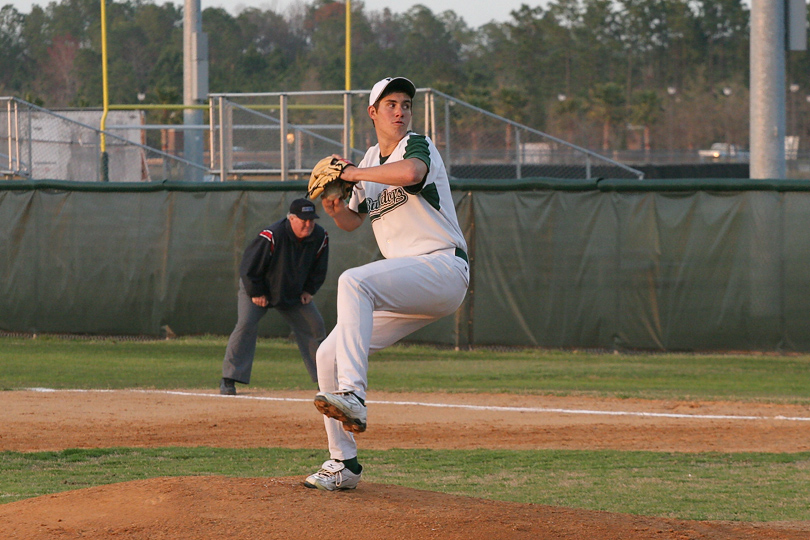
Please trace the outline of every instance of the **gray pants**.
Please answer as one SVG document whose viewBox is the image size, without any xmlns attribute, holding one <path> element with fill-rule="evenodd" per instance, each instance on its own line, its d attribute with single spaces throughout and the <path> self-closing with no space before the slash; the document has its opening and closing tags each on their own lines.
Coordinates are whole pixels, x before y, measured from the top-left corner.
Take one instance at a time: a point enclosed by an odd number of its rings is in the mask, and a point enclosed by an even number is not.
<svg viewBox="0 0 810 540">
<path fill-rule="evenodd" d="M 249 383 L 255 353 L 258 334 L 258 323 L 270 308 L 263 308 L 254 304 L 240 281 L 238 296 L 238 321 L 229 338 L 222 369 L 222 376 L 245 384 Z M 286 321 L 294 334 L 306 368 L 312 381 L 317 383 L 316 352 L 320 343 L 325 338 L 325 329 L 324 322 L 315 304 L 311 302 L 284 309 L 276 309 Z"/>
</svg>

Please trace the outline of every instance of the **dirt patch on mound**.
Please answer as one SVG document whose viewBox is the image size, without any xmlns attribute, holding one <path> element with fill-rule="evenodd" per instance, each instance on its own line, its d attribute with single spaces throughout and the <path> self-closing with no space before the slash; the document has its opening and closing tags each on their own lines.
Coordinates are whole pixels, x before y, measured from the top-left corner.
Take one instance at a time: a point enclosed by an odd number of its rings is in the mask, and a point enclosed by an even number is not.
<svg viewBox="0 0 810 540">
<path fill-rule="evenodd" d="M 0 537 L 20 539 L 179 539 L 210 540 L 222 538 L 309 539 L 324 536 L 347 536 L 354 539 L 478 539 L 697 540 L 802 540 L 810 537 L 810 523 L 758 524 L 684 521 L 524 504 L 495 502 L 364 482 L 354 492 L 328 493 L 302 488 L 302 478 L 265 478 L 186 477 L 152 479 L 78 490 L 0 505 Z M 525 449 L 534 448 L 647 450 L 681 452 L 724 451 L 800 452 L 810 450 L 810 408 L 801 406 L 703 402 L 679 402 L 472 394 L 373 394 L 369 396 L 369 430 L 357 438 L 362 449 L 417 448 L 458 449 L 484 448 Z M 250 390 L 236 397 L 222 397 L 214 392 L 116 391 L 17 391 L 0 393 L 0 450 L 33 451 L 124 446 L 149 447 L 178 446 L 326 448 L 321 417 L 312 405 L 312 392 L 274 393 Z"/>
<path fill-rule="evenodd" d="M 514 539 L 551 540 L 583 538 L 605 540 L 659 539 L 664 540 L 706 539 L 727 540 L 798 540 L 807 538 L 806 532 L 747 524 L 691 522 L 513 503 L 503 503 L 415 490 L 395 486 L 366 483 L 353 492 L 328 493 L 302 488 L 299 478 L 234 479 L 219 477 L 188 477 L 184 478 L 161 478 L 103 486 L 36 498 L 0 506 L 0 523 L 14 523 L 4 538 L 34 540 L 60 538 L 80 538 L 89 540 L 126 539 L 171 539 L 210 540 L 224 538 L 307 540 L 322 537 L 349 537 L 356 540 L 416 539 L 469 540 Z"/>
</svg>

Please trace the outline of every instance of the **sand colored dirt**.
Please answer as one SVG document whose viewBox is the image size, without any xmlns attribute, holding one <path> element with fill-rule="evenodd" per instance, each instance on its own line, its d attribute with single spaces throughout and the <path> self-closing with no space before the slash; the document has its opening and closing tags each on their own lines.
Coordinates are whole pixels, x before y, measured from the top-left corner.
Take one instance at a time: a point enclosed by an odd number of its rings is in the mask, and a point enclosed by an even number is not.
<svg viewBox="0 0 810 540">
<path fill-rule="evenodd" d="M 537 539 L 786 540 L 810 538 L 810 522 L 753 524 L 684 521 L 533 505 L 487 501 L 364 482 L 354 492 L 326 493 L 302 488 L 300 478 L 264 478 L 187 477 L 150 479 L 78 490 L 0 505 L 0 537 L 27 539 L 212 539 L 217 538 L 300 539 L 336 535 L 359 539 Z M 369 430 L 359 437 L 361 450 L 399 448 L 607 449 L 685 452 L 724 451 L 800 452 L 810 450 L 809 407 L 725 402 L 676 402 L 535 396 L 452 394 L 373 394 L 369 396 Z M 321 417 L 312 405 L 312 392 L 269 393 L 250 389 L 236 397 L 222 397 L 209 390 L 195 392 L 121 391 L 0 392 L 0 450 L 35 451 L 75 448 L 187 446 L 325 448 Z"/>
</svg>

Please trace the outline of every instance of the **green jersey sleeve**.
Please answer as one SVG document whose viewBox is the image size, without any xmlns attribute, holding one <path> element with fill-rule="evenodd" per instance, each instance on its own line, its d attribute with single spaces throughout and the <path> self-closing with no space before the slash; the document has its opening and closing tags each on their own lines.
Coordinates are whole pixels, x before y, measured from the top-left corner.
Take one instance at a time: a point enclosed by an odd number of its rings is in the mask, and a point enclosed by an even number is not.
<svg viewBox="0 0 810 540">
<path fill-rule="evenodd" d="M 430 150 L 425 136 L 412 133 L 409 137 L 404 151 L 403 159 L 415 158 L 422 161 L 426 164 L 429 173 L 431 164 L 430 154 Z M 416 194 L 420 192 L 424 186 L 427 175 L 419 183 L 405 188 L 408 193 Z"/>
</svg>

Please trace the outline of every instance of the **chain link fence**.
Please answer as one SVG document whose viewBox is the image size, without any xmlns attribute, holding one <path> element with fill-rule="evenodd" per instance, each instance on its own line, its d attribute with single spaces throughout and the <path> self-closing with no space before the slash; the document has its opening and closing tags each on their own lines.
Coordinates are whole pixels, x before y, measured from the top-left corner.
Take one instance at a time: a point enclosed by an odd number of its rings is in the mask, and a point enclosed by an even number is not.
<svg viewBox="0 0 810 540">
<path fill-rule="evenodd" d="M 105 132 L 99 128 L 102 110 L 50 111 L 16 98 L 0 98 L 0 174 L 7 178 L 130 182 L 176 180 L 294 180 L 307 178 L 314 164 L 325 155 L 340 154 L 356 162 L 362 159 L 366 149 L 376 143 L 374 128 L 367 112 L 369 90 L 209 95 L 208 125 L 146 124 L 146 113 L 137 106 L 119 106 L 108 112 Z M 644 178 L 644 173 L 622 163 L 496 115 L 432 89 L 419 89 L 415 98 L 412 130 L 429 135 L 441 152 L 451 178 L 512 179 L 531 177 L 570 178 Z M 202 131 L 206 149 L 197 163 L 184 157 L 184 137 Z"/>
<path fill-rule="evenodd" d="M 298 179 L 309 176 L 312 166 L 321 158 L 331 153 L 345 155 L 357 160 L 363 156 L 352 152 L 345 141 L 350 141 L 351 118 L 346 113 L 346 105 L 351 108 L 351 100 L 342 98 L 340 93 L 312 93 L 281 94 L 246 94 L 230 96 L 215 96 L 210 98 L 210 169 L 220 180 L 241 179 Z"/>
<path fill-rule="evenodd" d="M 222 180 L 249 178 L 298 179 L 307 176 L 313 165 L 325 155 L 336 153 L 358 162 L 368 147 L 376 143 L 374 129 L 367 113 L 369 91 L 333 91 L 326 92 L 253 93 L 249 94 L 214 94 L 210 96 L 210 126 L 209 165 L 212 173 Z M 608 177 L 615 178 L 644 178 L 642 172 L 611 159 L 473 106 L 432 89 L 419 89 L 415 98 L 412 130 L 429 135 L 440 151 L 451 176 L 459 178 L 511 179 L 529 177 L 580 178 Z"/>
<path fill-rule="evenodd" d="M 112 111 L 108 113 L 107 123 L 117 124 L 117 131 L 103 131 L 98 127 L 103 114 L 101 110 L 74 110 L 54 112 L 13 97 L 0 97 L 0 176 L 13 179 L 45 179 L 54 180 L 135 182 L 159 180 L 179 180 L 185 178 L 189 169 L 208 171 L 204 165 L 192 163 L 178 156 L 145 145 L 146 132 L 142 129 L 143 115 L 140 111 Z"/>
</svg>

